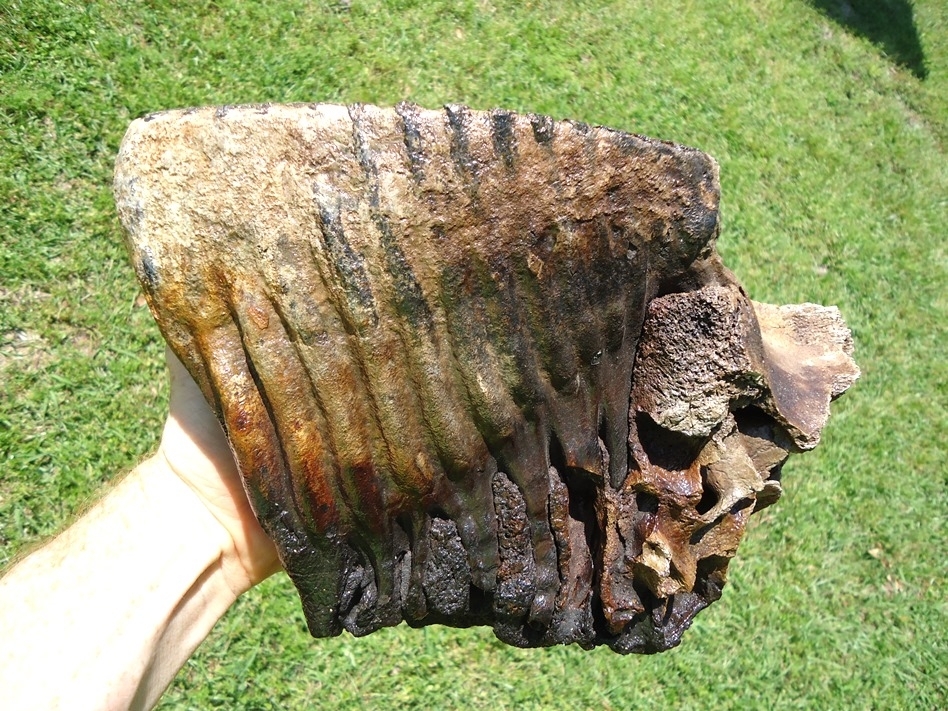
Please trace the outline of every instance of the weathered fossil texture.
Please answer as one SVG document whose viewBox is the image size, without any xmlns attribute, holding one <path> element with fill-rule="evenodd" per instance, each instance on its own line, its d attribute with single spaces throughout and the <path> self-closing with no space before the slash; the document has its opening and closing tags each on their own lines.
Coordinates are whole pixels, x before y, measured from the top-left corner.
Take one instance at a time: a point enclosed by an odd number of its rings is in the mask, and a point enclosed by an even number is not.
<svg viewBox="0 0 948 711">
<path fill-rule="evenodd" d="M 118 157 L 114 189 L 134 266 L 164 336 L 201 386 L 227 432 L 255 510 L 299 591 L 313 635 L 363 634 L 405 620 L 410 624 L 492 625 L 498 637 L 514 645 L 605 644 L 620 652 L 652 652 L 676 645 L 695 613 L 717 598 L 750 514 L 780 497 L 780 467 L 788 453 L 816 446 L 831 400 L 856 379 L 850 336 L 835 310 L 813 305 L 775 307 L 752 303 L 716 255 L 719 191 L 717 164 L 702 152 L 605 128 L 506 111 L 477 112 L 455 105 L 436 112 L 403 103 L 393 109 L 327 105 L 257 106 L 164 112 L 132 123 Z"/>
</svg>

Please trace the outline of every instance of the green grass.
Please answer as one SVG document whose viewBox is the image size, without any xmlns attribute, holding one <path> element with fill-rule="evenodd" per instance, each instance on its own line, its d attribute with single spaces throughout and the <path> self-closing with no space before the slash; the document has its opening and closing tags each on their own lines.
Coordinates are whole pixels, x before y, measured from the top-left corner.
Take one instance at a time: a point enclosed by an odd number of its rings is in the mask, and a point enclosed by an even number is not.
<svg viewBox="0 0 948 711">
<path fill-rule="evenodd" d="M 279 576 L 243 597 L 181 672 L 162 703 L 166 709 L 366 708 L 624 709 L 629 708 L 945 708 L 948 704 L 948 359 L 945 355 L 948 281 L 948 7 L 940 0 L 921 0 L 873 44 L 873 21 L 845 23 L 844 3 L 798 0 L 531 1 L 466 0 L 314 2 L 0 2 L 0 564 L 54 532 L 155 446 L 165 405 L 161 343 L 126 261 L 110 192 L 111 164 L 127 123 L 146 112 L 178 106 L 273 101 L 462 102 L 477 108 L 502 106 L 599 123 L 698 146 L 720 160 L 723 192 L 721 252 L 755 299 L 781 303 L 811 301 L 838 305 L 853 329 L 864 378 L 836 406 L 820 450 L 792 461 L 785 470 L 786 498 L 757 518 L 738 554 L 722 601 L 700 615 L 680 648 L 656 657 L 619 657 L 605 650 L 516 650 L 501 645 L 488 630 L 392 629 L 362 639 L 310 640 L 291 584 Z M 905 1 L 851 4 L 904 11 Z"/>
</svg>

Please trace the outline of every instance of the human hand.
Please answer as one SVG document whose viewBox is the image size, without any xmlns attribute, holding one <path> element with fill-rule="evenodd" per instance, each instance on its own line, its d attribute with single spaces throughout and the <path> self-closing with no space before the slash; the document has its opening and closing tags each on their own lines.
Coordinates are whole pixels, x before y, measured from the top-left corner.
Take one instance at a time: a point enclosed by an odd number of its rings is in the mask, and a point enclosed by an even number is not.
<svg viewBox="0 0 948 711">
<path fill-rule="evenodd" d="M 170 411 L 155 458 L 156 463 L 165 465 L 191 489 L 225 530 L 233 544 L 232 549 L 223 551 L 222 561 L 223 573 L 237 596 L 280 569 L 276 548 L 261 528 L 251 508 L 242 484 L 234 458 L 219 423 L 193 379 L 169 348 L 165 351 L 171 382 Z"/>
<path fill-rule="evenodd" d="M 74 524 L 16 565 L 0 579 L 0 686 L 3 690 L 3 708 L 42 709 L 62 708 L 151 709 L 176 673 L 238 596 L 280 568 L 277 551 L 256 520 L 242 486 L 239 473 L 222 430 L 196 384 L 170 351 L 167 358 L 171 379 L 170 412 L 157 453 L 136 466 Z"/>
</svg>

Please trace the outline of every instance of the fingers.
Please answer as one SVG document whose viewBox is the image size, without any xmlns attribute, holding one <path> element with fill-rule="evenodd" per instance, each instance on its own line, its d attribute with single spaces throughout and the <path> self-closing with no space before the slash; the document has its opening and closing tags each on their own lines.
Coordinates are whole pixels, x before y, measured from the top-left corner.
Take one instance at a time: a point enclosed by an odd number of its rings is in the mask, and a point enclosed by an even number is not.
<svg viewBox="0 0 948 711">
<path fill-rule="evenodd" d="M 170 348 L 166 348 L 166 360 L 169 372 L 171 387 L 169 422 L 165 432 L 165 438 L 172 437 L 167 445 L 186 449 L 180 458 L 186 459 L 196 466 L 211 467 L 227 476 L 237 477 L 237 469 L 223 430 L 220 424 L 194 380 Z"/>
<path fill-rule="evenodd" d="M 280 566 L 273 543 L 260 527 L 243 488 L 237 466 L 221 426 L 196 383 L 177 357 L 168 348 L 166 356 L 171 383 L 170 413 L 163 432 L 159 455 L 173 473 L 189 487 L 207 508 L 224 530 L 232 543 L 232 549 L 223 551 L 223 563 L 235 592 L 240 593 L 279 570 Z"/>
</svg>

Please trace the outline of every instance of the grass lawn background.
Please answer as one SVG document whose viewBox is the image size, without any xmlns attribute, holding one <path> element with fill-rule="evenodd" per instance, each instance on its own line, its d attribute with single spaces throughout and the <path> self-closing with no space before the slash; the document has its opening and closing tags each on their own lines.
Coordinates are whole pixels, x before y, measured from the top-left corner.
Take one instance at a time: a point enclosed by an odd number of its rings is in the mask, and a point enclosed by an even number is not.
<svg viewBox="0 0 948 711">
<path fill-rule="evenodd" d="M 948 297 L 948 8 L 942 0 L 773 0 L 553 1 L 149 2 L 0 2 L 0 566 L 53 533 L 155 446 L 166 406 L 162 346 L 126 259 L 110 191 L 112 162 L 128 122 L 153 110 L 192 105 L 295 101 L 465 103 L 475 108 L 503 107 L 598 123 L 700 147 L 720 161 L 723 197 L 721 253 L 755 299 L 777 303 L 815 302 L 838 305 L 854 333 L 863 379 L 837 404 L 820 448 L 785 467 L 785 499 L 756 518 L 733 565 L 723 599 L 699 616 L 679 648 L 656 657 L 620 657 L 604 649 L 517 650 L 501 645 L 489 630 L 389 629 L 365 638 L 310 639 L 293 589 L 284 575 L 271 579 L 238 602 L 175 680 L 161 704 L 166 709 L 368 708 L 615 709 L 642 708 L 948 708 Z"/>
</svg>

